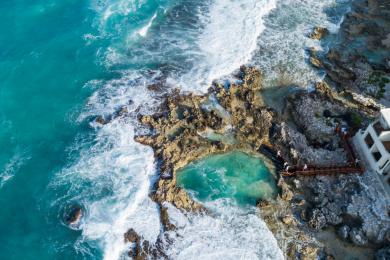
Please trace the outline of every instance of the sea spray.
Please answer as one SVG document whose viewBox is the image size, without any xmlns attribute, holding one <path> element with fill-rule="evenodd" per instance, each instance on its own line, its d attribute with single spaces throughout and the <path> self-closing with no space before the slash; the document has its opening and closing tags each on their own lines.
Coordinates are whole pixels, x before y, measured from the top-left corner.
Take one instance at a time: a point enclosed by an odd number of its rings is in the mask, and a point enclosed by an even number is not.
<svg viewBox="0 0 390 260">
<path fill-rule="evenodd" d="M 171 241 L 172 247 L 168 247 L 168 255 L 175 259 L 263 259 L 284 259 L 283 254 L 278 247 L 276 240 L 271 233 L 255 208 L 250 209 L 246 208 L 244 209 L 237 207 L 235 203 L 229 200 L 224 199 L 220 199 L 215 201 L 205 203 L 205 206 L 213 212 L 210 215 L 184 214 L 169 204 L 165 204 L 168 208 L 168 213 L 171 218 L 171 222 L 178 227 L 177 234 L 173 231 L 167 233 Z"/>
<path fill-rule="evenodd" d="M 106 67 L 119 73 L 120 77 L 107 81 L 91 81 L 95 89 L 99 89 L 90 97 L 86 110 L 80 117 L 80 121 L 90 120 L 99 115 L 109 118 L 124 105 L 130 113 L 126 116 L 115 119 L 104 126 L 91 125 L 96 128 L 96 138 L 83 150 L 81 158 L 76 163 L 59 174 L 62 181 L 71 180 L 72 184 L 69 194 L 65 199 L 81 201 L 85 205 L 87 213 L 82 229 L 81 246 L 96 243 L 105 259 L 117 259 L 126 252 L 128 245 L 124 244 L 123 235 L 129 228 L 133 228 L 145 239 L 155 242 L 161 231 L 157 206 L 149 197 L 150 188 L 155 180 L 156 174 L 152 150 L 134 142 L 133 138 L 135 131 L 140 131 L 137 119 L 138 114 L 150 114 L 162 100 L 146 89 L 148 85 L 162 81 L 170 86 L 181 87 L 184 91 L 202 92 L 207 89 L 211 81 L 227 75 L 263 51 L 256 43 L 262 40 L 262 32 L 267 29 L 266 23 L 267 15 L 277 8 L 276 1 L 243 1 L 192 2 L 174 3 L 148 9 L 143 2 L 138 5 L 108 3 L 100 9 L 101 15 L 98 24 L 100 35 L 95 39 L 107 39 L 110 43 L 106 50 L 99 50 L 99 55 L 103 54 L 103 61 Z M 197 257 L 200 251 L 204 259 L 218 257 L 233 258 L 237 257 L 281 259 L 282 255 L 271 233 L 253 209 L 244 211 L 223 200 L 205 204 L 218 214 L 211 216 L 202 216 L 170 211 L 172 221 L 180 223 L 178 233 L 182 239 L 177 239 L 172 235 L 173 243 L 165 241 L 169 257 L 181 259 Z M 165 17 L 152 19 L 154 15 L 133 24 L 128 24 L 128 16 L 147 10 L 155 14 L 158 8 L 164 8 Z M 128 41 L 132 36 L 141 32 L 141 36 Z M 295 33 L 305 34 L 308 28 Z M 304 46 L 300 45 L 299 51 L 304 51 Z M 86 190 L 80 193 L 81 186 Z M 289 8 L 284 5 L 278 8 Z"/>
<path fill-rule="evenodd" d="M 307 50 L 312 47 L 320 51 L 327 47 L 328 42 L 321 41 L 310 39 L 308 36 L 315 26 L 326 27 L 332 34 L 337 32 L 344 15 L 349 9 L 349 0 L 344 1 L 332 0 L 314 0 L 310 1 L 300 0 L 289 0 L 285 1 L 278 1 L 276 7 L 265 20 L 265 29 L 259 38 L 256 50 L 249 63 L 260 68 L 264 75 L 264 85 L 267 87 L 289 86 L 294 85 L 302 87 L 308 87 L 314 83 L 323 79 L 324 73 L 313 67 L 308 63 L 308 57 Z"/>
<path fill-rule="evenodd" d="M 160 220 L 156 205 L 149 197 L 150 189 L 155 180 L 155 171 L 154 158 L 152 150 L 134 141 L 135 126 L 137 125 L 137 113 L 133 112 L 143 104 L 145 110 L 148 106 L 153 107 L 154 99 L 145 92 L 141 92 L 137 90 L 148 82 L 138 74 L 135 75 L 122 75 L 121 79 L 111 81 L 100 87 L 99 91 L 91 96 L 85 112 L 80 117 L 81 121 L 96 115 L 113 114 L 118 107 L 126 106 L 129 113 L 126 117 L 117 117 L 104 126 L 92 124 L 97 130 L 96 135 L 90 142 L 81 146 L 80 159 L 73 165 L 58 173 L 56 180 L 52 184 L 54 189 L 65 185 L 69 186 L 67 195 L 57 200 L 57 204 L 75 201 L 82 204 L 86 211 L 81 227 L 82 231 L 82 236 L 77 244 L 79 252 L 85 252 L 91 243 L 96 244 L 102 249 L 104 259 L 117 259 L 128 250 L 128 246 L 124 242 L 123 234 L 131 227 L 152 243 L 155 242 L 160 232 Z M 99 82 L 94 82 L 90 84 L 99 84 Z"/>
<path fill-rule="evenodd" d="M 285 81 L 305 85 L 318 77 L 305 62 L 305 47 L 323 47 L 305 36 L 313 26 L 325 26 L 332 31 L 332 24 L 338 25 L 341 21 L 332 12 L 347 1 L 260 1 L 100 0 L 82 1 L 69 0 L 33 1 L 22 0 L 17 1 L 0 1 L 0 12 L 2 19 L 0 41 L 2 46 L 0 112 L 0 170 L 3 183 L 0 188 L 3 213 L 0 217 L 2 231 L 0 248 L 3 258 L 78 259 L 117 258 L 127 252 L 127 246 L 123 240 L 123 234 L 130 226 L 152 243 L 161 230 L 156 204 L 149 199 L 150 185 L 154 184 L 156 171 L 151 149 L 133 142 L 134 133 L 148 130 L 140 129 L 136 118 L 138 114 L 148 113 L 159 105 L 166 90 L 166 85 L 162 84 L 160 95 L 147 90 L 150 83 L 170 83 L 189 91 L 202 92 L 214 78 L 230 73 L 248 60 L 262 69 L 266 77 L 272 83 L 280 73 L 275 69 L 281 60 L 287 63 L 279 72 L 299 76 Z M 231 253 L 258 258 L 256 252 L 279 250 L 271 235 L 253 211 L 247 219 L 244 213 L 231 220 L 228 213 L 238 210 L 222 203 L 215 205 L 205 205 L 216 211 L 226 209 L 226 213 L 203 217 L 179 212 L 179 217 L 169 212 L 176 224 L 185 241 L 175 238 L 167 253 L 173 257 L 194 256 L 191 245 L 203 246 L 205 255 L 209 254 L 212 246 L 229 256 L 229 241 L 233 245 Z M 62 222 L 62 210 L 73 203 L 81 206 L 85 211 L 78 231 L 70 229 Z M 129 114 L 125 117 L 112 118 L 125 105 Z M 109 123 L 103 126 L 93 122 L 98 115 Z M 73 120 L 80 113 L 79 120 Z M 257 48 L 252 47 L 258 41 Z"/>
<path fill-rule="evenodd" d="M 215 1 L 211 3 L 206 13 L 201 13 L 199 18 L 204 27 L 197 38 L 195 47 L 199 52 L 199 59 L 190 70 L 178 80 L 183 89 L 190 91 L 206 91 L 213 80 L 227 76 L 242 65 L 247 63 L 251 58 L 257 46 L 257 42 L 258 38 L 264 29 L 264 18 L 270 11 L 276 7 L 276 0 L 263 0 L 259 1 L 251 0 L 243 0 L 239 1 L 232 0 L 228 1 Z"/>
</svg>

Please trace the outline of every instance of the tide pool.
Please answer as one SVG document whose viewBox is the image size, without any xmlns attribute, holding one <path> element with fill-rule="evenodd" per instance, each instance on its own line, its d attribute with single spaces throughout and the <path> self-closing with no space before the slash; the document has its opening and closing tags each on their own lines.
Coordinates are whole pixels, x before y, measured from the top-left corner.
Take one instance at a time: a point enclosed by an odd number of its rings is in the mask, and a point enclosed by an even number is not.
<svg viewBox="0 0 390 260">
<path fill-rule="evenodd" d="M 233 199 L 239 204 L 244 205 L 255 205 L 259 199 L 270 199 L 274 197 L 277 191 L 274 177 L 261 159 L 241 152 L 236 151 L 223 154 L 211 155 L 203 159 L 191 163 L 178 171 L 177 176 L 178 185 L 184 188 L 197 199 L 202 202 L 220 199 L 222 198 Z"/>
<path fill-rule="evenodd" d="M 138 114 L 152 114 L 161 102 L 161 97 L 147 88 L 152 84 L 161 84 L 168 89 L 173 87 L 192 92 L 201 92 L 207 89 L 212 80 L 225 76 L 245 63 L 257 65 L 271 81 L 277 76 L 272 73 L 281 61 L 288 61 L 287 68 L 300 79 L 292 81 L 306 85 L 318 77 L 305 58 L 305 48 L 319 45 L 305 36 L 313 25 L 326 26 L 333 22 L 327 13 L 340 5 L 337 0 L 289 1 L 263 0 L 202 1 L 174 0 L 35 0 L 2 0 L 0 4 L 0 127 L 0 259 L 124 259 L 128 249 L 122 235 L 131 227 L 153 244 L 161 232 L 160 217 L 155 203 L 148 197 L 157 174 L 152 149 L 135 142 L 133 137 L 139 130 Z M 167 253 L 170 259 L 182 258 L 187 259 L 207 258 L 207 253 L 221 252 L 220 258 L 245 256 L 249 259 L 282 256 L 271 234 L 258 216 L 240 207 L 221 205 L 214 201 L 221 215 L 214 219 L 192 216 L 186 227 Z M 242 204 L 254 204 L 258 198 L 273 197 L 275 190 L 274 180 L 261 160 L 242 153 L 210 156 L 183 169 L 183 185 L 203 201 L 230 197 Z M 63 222 L 64 211 L 74 204 L 82 206 L 86 213 L 78 230 L 69 229 Z M 102 127 L 92 123 L 96 116 L 108 117 L 124 107 L 130 112 L 126 117 L 118 117 Z M 228 142 L 232 141 L 210 131 L 203 134 L 208 138 Z M 203 230 L 204 237 L 199 236 L 198 230 Z"/>
</svg>

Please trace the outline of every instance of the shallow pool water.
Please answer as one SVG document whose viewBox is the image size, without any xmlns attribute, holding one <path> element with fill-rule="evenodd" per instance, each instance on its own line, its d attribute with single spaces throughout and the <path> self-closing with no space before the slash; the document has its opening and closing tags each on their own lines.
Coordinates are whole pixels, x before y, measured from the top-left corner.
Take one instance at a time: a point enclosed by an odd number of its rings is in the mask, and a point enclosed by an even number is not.
<svg viewBox="0 0 390 260">
<path fill-rule="evenodd" d="M 178 185 L 186 189 L 196 199 L 203 202 L 224 198 L 233 199 L 240 205 L 255 205 L 259 199 L 269 199 L 274 197 L 277 191 L 274 176 L 266 166 L 264 162 L 261 158 L 252 156 L 242 152 L 235 151 L 223 154 L 212 155 L 200 160 L 191 163 L 178 171 L 177 178 Z"/>
</svg>

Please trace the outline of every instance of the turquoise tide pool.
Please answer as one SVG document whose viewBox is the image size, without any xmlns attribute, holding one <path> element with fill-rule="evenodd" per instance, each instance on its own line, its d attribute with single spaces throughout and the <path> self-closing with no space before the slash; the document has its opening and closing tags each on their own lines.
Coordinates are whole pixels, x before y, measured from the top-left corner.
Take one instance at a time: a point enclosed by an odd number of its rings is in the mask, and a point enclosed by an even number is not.
<svg viewBox="0 0 390 260">
<path fill-rule="evenodd" d="M 162 97 L 148 89 L 149 84 L 163 84 L 162 95 L 171 88 L 181 87 L 184 91 L 205 92 L 212 80 L 226 77 L 243 64 L 253 64 L 263 70 L 271 85 L 277 77 L 275 67 L 285 66 L 286 70 L 297 76 L 292 82 L 297 85 L 308 86 L 320 76 L 305 60 L 305 49 L 320 44 L 305 37 L 313 25 L 321 25 L 336 30 L 349 1 L 323 0 L 306 1 L 302 0 L 233 0 L 229 1 L 167 0 L 1 0 L 0 5 L 0 180 L 0 259 L 123 259 L 128 249 L 122 234 L 132 227 L 148 241 L 156 242 L 161 230 L 159 211 L 149 195 L 156 177 L 156 167 L 152 149 L 135 142 L 134 135 L 139 131 L 138 116 L 154 112 Z M 180 183 L 199 200 L 231 199 L 242 205 L 254 205 L 257 199 L 272 197 L 276 191 L 273 177 L 260 159 L 237 152 L 211 156 L 187 166 L 180 175 Z M 238 230 L 262 230 L 254 235 L 266 238 L 264 243 L 257 243 L 241 249 L 256 256 L 266 249 L 274 253 L 280 251 L 276 243 L 268 243 L 273 236 L 254 214 L 249 220 L 245 209 L 226 232 L 208 229 L 209 221 L 188 221 L 194 225 L 206 226 L 207 237 L 222 236 L 218 241 L 230 241 L 229 244 L 210 244 L 210 239 L 202 240 L 191 232 L 176 244 L 170 245 L 170 257 L 175 258 L 189 244 L 196 244 L 204 248 L 218 249 L 224 257 L 230 254 L 230 244 L 249 245 L 257 240 L 243 233 L 239 242 L 230 231 L 232 227 Z M 80 205 L 86 211 L 78 229 L 70 229 L 64 222 L 64 211 L 74 204 Z M 98 115 L 108 119 L 124 106 L 129 112 L 128 116 L 116 118 L 103 126 L 92 123 Z M 217 206 L 228 215 L 236 209 Z M 214 227 L 223 227 L 225 219 L 212 219 L 222 225 Z M 189 255 L 197 257 L 199 252 L 196 247 Z M 200 228 L 189 224 L 187 230 Z M 222 138 L 215 135 L 209 138 Z"/>
<path fill-rule="evenodd" d="M 234 199 L 239 205 L 255 205 L 258 200 L 263 199 L 273 199 L 277 191 L 274 177 L 265 164 L 260 158 L 251 156 L 241 152 L 232 152 L 225 154 L 210 155 L 201 160 L 193 162 L 181 169 L 177 173 L 177 181 L 179 186 L 183 187 L 199 201 L 209 201 L 219 199 Z"/>
</svg>

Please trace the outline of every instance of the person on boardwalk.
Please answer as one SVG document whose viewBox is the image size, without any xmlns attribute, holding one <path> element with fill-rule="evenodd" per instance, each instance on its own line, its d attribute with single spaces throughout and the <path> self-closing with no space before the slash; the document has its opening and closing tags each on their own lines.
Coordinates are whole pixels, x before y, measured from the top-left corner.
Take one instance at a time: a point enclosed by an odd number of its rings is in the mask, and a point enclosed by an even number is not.
<svg viewBox="0 0 390 260">
<path fill-rule="evenodd" d="M 305 163 L 303 167 L 303 171 L 307 171 L 308 169 L 308 165 Z"/>
<path fill-rule="evenodd" d="M 335 128 L 335 133 L 338 134 L 339 134 L 341 130 L 340 125 L 338 122 Z"/>
<path fill-rule="evenodd" d="M 277 152 L 277 157 L 278 159 L 282 159 L 281 151 L 279 149 Z"/>
<path fill-rule="evenodd" d="M 360 163 L 360 161 L 357 157 L 355 160 L 355 167 L 359 167 Z"/>
</svg>

